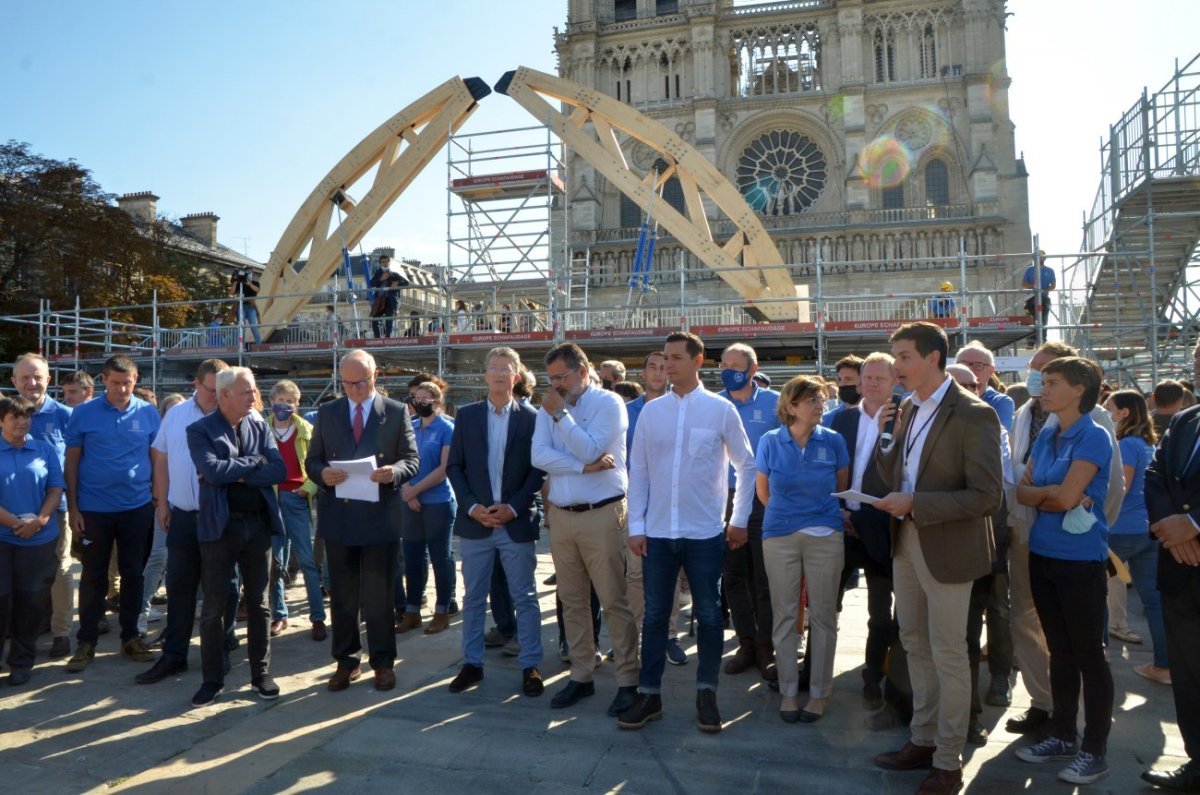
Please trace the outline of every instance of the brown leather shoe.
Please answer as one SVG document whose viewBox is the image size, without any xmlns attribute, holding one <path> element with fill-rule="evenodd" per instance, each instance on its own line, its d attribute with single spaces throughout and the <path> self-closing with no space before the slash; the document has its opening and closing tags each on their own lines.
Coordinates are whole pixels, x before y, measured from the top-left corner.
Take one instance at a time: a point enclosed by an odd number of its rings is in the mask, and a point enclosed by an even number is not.
<svg viewBox="0 0 1200 795">
<path fill-rule="evenodd" d="M 362 675 L 361 668 L 356 666 L 352 668 L 344 667 L 339 667 L 328 681 L 327 688 L 331 691 L 339 691 L 347 689 L 351 683 L 359 679 Z"/>
<path fill-rule="evenodd" d="M 462 692 L 474 686 L 483 679 L 483 668 L 469 664 L 464 664 L 457 675 L 451 682 L 448 687 L 449 692 L 454 693 Z"/>
<path fill-rule="evenodd" d="M 421 618 L 419 613 L 406 612 L 401 620 L 395 624 L 395 634 L 401 634 L 414 629 L 420 628 L 422 624 Z"/>
<path fill-rule="evenodd" d="M 756 650 L 756 663 L 761 676 L 764 680 L 771 681 L 778 681 L 778 674 L 775 659 L 774 650 L 772 641 L 768 640 L 760 641 L 755 642 Z"/>
<path fill-rule="evenodd" d="M 321 621 L 313 621 L 311 629 L 311 636 L 313 641 L 318 642 L 322 642 L 326 640 L 327 636 L 327 628 L 325 622 Z"/>
<path fill-rule="evenodd" d="M 272 622 L 270 626 L 270 636 L 275 637 L 282 633 L 288 626 L 288 623 L 286 619 L 279 619 Z"/>
<path fill-rule="evenodd" d="M 744 672 L 756 664 L 756 647 L 753 639 L 742 639 L 732 659 L 725 663 L 724 672 L 729 675 L 736 675 Z"/>
<path fill-rule="evenodd" d="M 961 769 L 951 771 L 938 768 L 933 768 L 920 785 L 917 791 L 917 795 L 954 795 L 963 788 L 963 773 Z"/>
<path fill-rule="evenodd" d="M 932 759 L 936 749 L 932 746 L 920 746 L 907 741 L 902 748 L 897 751 L 879 754 L 874 759 L 875 765 L 886 770 L 911 770 L 928 768 L 932 766 Z"/>
<path fill-rule="evenodd" d="M 396 678 L 393 669 L 389 668 L 387 669 L 377 669 L 374 673 L 374 677 L 375 689 L 379 691 L 389 691 L 395 688 L 396 682 Z"/>
<path fill-rule="evenodd" d="M 436 613 L 428 626 L 424 629 L 423 634 L 430 635 L 440 633 L 449 627 L 449 615 L 445 613 Z"/>
</svg>

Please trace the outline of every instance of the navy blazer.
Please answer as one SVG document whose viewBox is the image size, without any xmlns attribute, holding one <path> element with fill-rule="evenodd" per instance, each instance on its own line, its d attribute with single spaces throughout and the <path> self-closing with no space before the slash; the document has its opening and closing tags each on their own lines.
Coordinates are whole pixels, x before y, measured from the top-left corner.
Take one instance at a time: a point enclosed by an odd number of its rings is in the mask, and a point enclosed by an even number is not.
<svg viewBox="0 0 1200 795">
<path fill-rule="evenodd" d="M 274 486 L 287 479 L 287 469 L 267 424 L 251 416 L 241 419 L 236 430 L 219 410 L 187 426 L 186 430 L 189 452 L 200 478 L 197 536 L 200 542 L 219 541 L 229 521 L 229 509 L 226 491 L 229 484 L 242 481 L 248 486 L 257 487 L 266 501 L 274 534 L 284 534 L 284 528 Z"/>
<path fill-rule="evenodd" d="M 1177 513 L 1186 513 L 1195 521 L 1200 522 L 1200 455 L 1188 466 L 1200 432 L 1200 405 L 1175 413 L 1144 475 L 1144 495 L 1151 524 Z M 1200 568 L 1178 563 L 1166 549 L 1160 548 L 1158 567 L 1158 586 L 1161 591 L 1172 595 L 1186 589 L 1191 579 L 1200 575 Z"/>
<path fill-rule="evenodd" d="M 489 506 L 494 504 L 488 467 L 488 425 L 487 412 L 491 410 L 489 401 L 485 400 L 462 407 L 457 413 L 447 470 L 457 501 L 457 510 L 454 533 L 462 538 L 481 539 L 489 537 L 492 531 L 469 516 L 468 512 L 474 504 Z M 509 419 L 501 488 L 501 502 L 510 506 L 517 516 L 505 526 L 510 536 L 516 542 L 531 542 L 538 539 L 540 531 L 534 503 L 545 479 L 545 473 L 531 464 L 531 449 L 537 413 L 536 409 L 518 402 Z"/>
<path fill-rule="evenodd" d="M 407 407 L 377 393 L 367 414 L 361 439 L 356 443 L 353 436 L 348 398 L 343 397 L 322 405 L 318 410 L 305 463 L 307 475 L 318 486 L 317 505 L 318 532 L 325 540 L 350 546 L 364 546 L 399 542 L 402 502 L 399 487 L 418 472 L 418 453 Z M 395 474 L 393 484 L 379 484 L 379 502 L 337 498 L 334 488 L 325 485 L 322 474 L 332 461 L 349 461 L 373 456 L 378 467 L 391 467 Z"/>
<path fill-rule="evenodd" d="M 857 435 L 862 413 L 856 405 L 837 412 L 831 418 L 830 427 L 844 438 L 850 458 L 850 471 L 852 479 L 856 454 L 869 457 L 863 476 L 862 491 L 872 496 L 883 497 L 890 491 L 879 474 L 877 465 L 874 459 L 874 450 L 856 451 Z M 851 522 L 859 534 L 863 547 L 870 558 L 879 564 L 891 567 L 890 515 L 864 503 L 859 510 L 851 512 Z"/>
</svg>

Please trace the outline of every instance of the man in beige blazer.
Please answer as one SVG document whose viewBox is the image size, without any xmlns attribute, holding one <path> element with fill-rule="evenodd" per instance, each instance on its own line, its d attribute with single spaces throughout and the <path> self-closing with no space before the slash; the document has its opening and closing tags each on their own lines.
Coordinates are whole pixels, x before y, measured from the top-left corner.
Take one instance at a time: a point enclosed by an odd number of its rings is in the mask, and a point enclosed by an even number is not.
<svg viewBox="0 0 1200 795">
<path fill-rule="evenodd" d="M 917 793 L 955 793 L 962 788 L 961 755 L 968 731 L 971 683 L 966 638 L 969 597 L 973 581 L 991 571 L 994 544 L 989 517 L 999 509 L 1003 491 L 999 420 L 989 406 L 945 374 L 949 342 L 940 327 L 923 321 L 903 326 L 890 337 L 898 380 L 911 394 L 900 407 L 891 445 L 882 438 L 875 452 L 880 474 L 893 490 L 875 506 L 891 515 L 894 587 L 901 642 L 907 652 L 915 702 L 910 741 L 897 751 L 878 755 L 874 762 L 883 769 L 902 770 L 932 767 Z M 881 426 L 898 414 L 889 404 L 880 414 Z"/>
</svg>

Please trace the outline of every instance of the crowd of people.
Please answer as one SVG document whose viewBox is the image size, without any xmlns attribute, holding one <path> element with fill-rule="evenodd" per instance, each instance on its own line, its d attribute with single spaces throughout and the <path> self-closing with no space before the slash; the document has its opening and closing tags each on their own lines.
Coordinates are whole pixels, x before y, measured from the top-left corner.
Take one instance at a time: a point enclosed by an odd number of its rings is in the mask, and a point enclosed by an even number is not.
<svg viewBox="0 0 1200 795">
<path fill-rule="evenodd" d="M 1145 771 L 1146 781 L 1173 791 L 1200 792 L 1200 418 L 1190 385 L 1164 381 L 1152 394 L 1109 388 L 1099 367 L 1062 342 L 1046 342 L 1034 353 L 1023 385 L 1003 386 L 991 351 L 976 341 L 962 347 L 951 365 L 949 339 L 934 323 L 899 327 L 884 350 L 837 361 L 835 382 L 800 374 L 773 389 L 749 344 L 730 344 L 720 355 L 721 392 L 704 387 L 705 342 L 682 330 L 645 357 L 638 386 L 618 360 L 594 364 L 574 342 L 555 345 L 533 366 L 510 347 L 494 347 L 484 359 L 485 399 L 450 409 L 447 382 L 428 372 L 414 377 L 403 402 L 387 396 L 370 353 L 352 350 L 338 364 L 339 395 L 303 416 L 301 389 L 289 379 L 274 383 L 263 402 L 253 371 L 212 359 L 198 365 L 191 396 L 156 397 L 139 386 L 136 362 L 116 355 L 103 364 L 101 396 L 82 371 L 60 381 L 62 403 L 52 397 L 46 359 L 25 353 L 12 366 L 17 396 L 0 398 L 0 630 L 6 628 L 10 685 L 29 682 L 42 631 L 69 673 L 85 673 L 115 610 L 121 656 L 152 665 L 134 678 L 147 686 L 185 672 L 197 616 L 202 680 L 190 703 L 207 706 L 221 695 L 243 622 L 252 687 L 263 700 L 281 695 L 271 672 L 271 639 L 287 628 L 289 567 L 303 577 L 312 642 L 329 643 L 334 666 L 326 687 L 341 692 L 362 677 L 364 655 L 378 691 L 394 689 L 398 634 L 445 632 L 460 611 L 462 662 L 448 689 L 457 694 L 481 683 L 489 645 L 519 659 L 523 694 L 542 696 L 543 649 L 534 546 L 549 531 L 559 627 L 558 653 L 571 672 L 549 707 L 568 710 L 596 693 L 594 669 L 607 650 L 617 681 L 606 711 L 622 729 L 637 730 L 662 717 L 664 665 L 688 662 L 675 637 L 681 587 L 690 590 L 697 649 L 695 716 L 700 731 L 721 732 L 718 679 L 754 670 L 777 696 L 781 721 L 812 724 L 835 708 L 833 678 L 843 592 L 865 575 L 869 618 L 862 670 L 862 708 L 899 714 L 910 726 L 910 741 L 873 759 L 884 770 L 929 769 L 918 793 L 954 793 L 963 787 L 963 747 L 988 742 L 980 701 L 1007 708 L 1018 669 L 1032 704 L 1005 727 L 1029 738 L 1014 751 L 1026 763 L 1061 762 L 1058 779 L 1082 785 L 1104 778 L 1115 694 L 1107 644 L 1141 642 L 1124 621 L 1130 582 L 1146 613 L 1154 659 L 1136 673 L 1172 689 L 1189 763 L 1174 771 Z M 161 579 L 166 589 L 165 627 L 156 639 L 147 633 Z M 72 577 L 72 557 L 80 560 L 77 629 Z M 433 568 L 433 618 L 421 616 Z M 453 536 L 465 589 L 459 610 Z M 722 665 L 728 626 L 738 644 Z M 612 648 L 599 646 L 602 621 Z"/>
</svg>

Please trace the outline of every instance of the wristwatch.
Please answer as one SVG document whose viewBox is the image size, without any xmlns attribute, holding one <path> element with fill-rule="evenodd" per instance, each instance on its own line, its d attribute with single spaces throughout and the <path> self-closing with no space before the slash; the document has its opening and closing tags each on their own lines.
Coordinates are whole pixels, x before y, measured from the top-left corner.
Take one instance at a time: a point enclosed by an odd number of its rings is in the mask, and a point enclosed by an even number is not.
<svg viewBox="0 0 1200 795">
<path fill-rule="evenodd" d="M 553 418 L 556 423 L 568 415 L 568 412 L 565 406 L 558 411 L 552 415 Z"/>
</svg>

